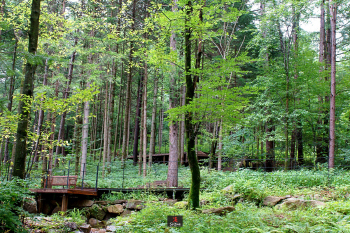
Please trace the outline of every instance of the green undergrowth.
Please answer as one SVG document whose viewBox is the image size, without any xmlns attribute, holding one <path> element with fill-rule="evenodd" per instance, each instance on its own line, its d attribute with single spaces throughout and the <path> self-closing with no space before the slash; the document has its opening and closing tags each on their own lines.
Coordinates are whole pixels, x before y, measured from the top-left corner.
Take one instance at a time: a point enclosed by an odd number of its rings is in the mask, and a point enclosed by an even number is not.
<svg viewBox="0 0 350 233">
<path fill-rule="evenodd" d="M 224 216 L 202 214 L 200 208 L 198 211 L 194 211 L 183 209 L 179 209 L 165 204 L 155 203 L 148 204 L 146 208 L 139 212 L 125 218 L 117 217 L 112 222 L 113 224 L 120 227 L 118 232 L 350 232 L 350 223 L 348 213 L 350 205 L 350 201 L 345 201 L 342 205 L 338 203 L 333 203 L 323 208 L 308 208 L 293 210 L 272 208 L 270 207 L 259 207 L 254 204 L 249 202 L 239 203 L 235 206 L 236 210 Z M 183 227 L 171 228 L 167 226 L 167 216 L 173 216 L 178 215 L 183 216 Z"/>
</svg>

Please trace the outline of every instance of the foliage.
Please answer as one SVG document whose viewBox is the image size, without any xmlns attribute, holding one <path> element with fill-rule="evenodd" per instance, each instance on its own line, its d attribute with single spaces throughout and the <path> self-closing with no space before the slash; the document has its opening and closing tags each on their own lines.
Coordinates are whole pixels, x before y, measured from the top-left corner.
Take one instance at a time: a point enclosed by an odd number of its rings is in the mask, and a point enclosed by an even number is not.
<svg viewBox="0 0 350 233">
<path fill-rule="evenodd" d="M 28 196 L 27 182 L 16 178 L 9 181 L 0 181 L 0 187 L 1 191 L 0 196 L 0 202 L 1 206 L 0 211 L 0 231 L 3 232 L 13 231 L 14 232 L 26 232 L 22 225 L 22 221 L 21 221 L 25 214 L 21 206 L 23 199 Z"/>
</svg>

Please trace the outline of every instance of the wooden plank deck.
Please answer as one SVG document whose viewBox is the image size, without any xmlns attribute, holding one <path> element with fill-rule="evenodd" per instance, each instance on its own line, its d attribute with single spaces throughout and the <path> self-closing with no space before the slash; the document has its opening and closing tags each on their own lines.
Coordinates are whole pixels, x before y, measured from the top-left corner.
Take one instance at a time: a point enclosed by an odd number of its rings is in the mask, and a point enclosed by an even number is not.
<svg viewBox="0 0 350 233">
<path fill-rule="evenodd" d="M 78 189 L 80 188 L 74 189 L 53 189 L 46 188 L 42 189 L 31 189 L 29 190 L 35 193 L 47 193 L 56 194 L 54 193 L 61 194 L 73 194 L 90 195 L 97 196 L 97 190 L 95 189 Z"/>
</svg>

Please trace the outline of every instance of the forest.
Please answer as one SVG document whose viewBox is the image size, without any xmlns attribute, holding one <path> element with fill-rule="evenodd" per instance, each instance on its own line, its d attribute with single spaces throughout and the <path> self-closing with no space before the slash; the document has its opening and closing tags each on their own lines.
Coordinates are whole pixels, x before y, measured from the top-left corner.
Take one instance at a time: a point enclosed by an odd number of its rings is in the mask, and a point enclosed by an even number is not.
<svg viewBox="0 0 350 233">
<path fill-rule="evenodd" d="M 347 0 L 319 0 L 315 1 L 297 0 L 210 0 L 175 0 L 169 1 L 127 0 L 46 0 L 1 0 L 0 16 L 0 162 L 1 172 L 10 171 L 12 176 L 24 179 L 36 168 L 43 176 L 70 161 L 76 175 L 82 176 L 88 164 L 99 164 L 103 176 L 114 172 L 110 165 L 114 161 L 132 161 L 140 177 L 144 177 L 157 156 L 166 153 L 168 166 L 167 187 L 178 187 L 178 168 L 188 164 L 191 172 L 191 190 L 189 196 L 194 208 L 199 207 L 200 167 L 197 156 L 200 152 L 208 156 L 205 165 L 218 171 L 243 167 L 268 172 L 320 167 L 332 169 L 339 167 L 347 169 L 350 164 L 350 88 L 349 56 L 350 5 Z"/>
</svg>

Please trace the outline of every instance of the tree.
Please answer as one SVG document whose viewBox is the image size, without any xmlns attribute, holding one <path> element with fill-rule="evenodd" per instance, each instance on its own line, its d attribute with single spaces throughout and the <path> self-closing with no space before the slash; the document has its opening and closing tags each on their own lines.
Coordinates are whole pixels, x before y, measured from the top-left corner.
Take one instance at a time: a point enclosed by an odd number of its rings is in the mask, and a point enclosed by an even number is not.
<svg viewBox="0 0 350 233">
<path fill-rule="evenodd" d="M 21 91 L 22 99 L 19 104 L 19 114 L 21 119 L 18 123 L 16 141 L 17 141 L 15 151 L 15 161 L 14 166 L 13 175 L 23 179 L 25 178 L 25 166 L 27 150 L 27 144 L 28 128 L 31 100 L 33 96 L 33 88 L 34 76 L 37 64 L 35 64 L 35 59 L 31 60 L 27 60 L 25 78 L 23 83 L 21 87 Z M 39 30 L 40 6 L 40 0 L 33 0 L 32 2 L 30 22 L 29 40 L 28 47 L 28 52 L 33 55 L 36 53 L 38 44 Z"/>
</svg>

